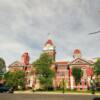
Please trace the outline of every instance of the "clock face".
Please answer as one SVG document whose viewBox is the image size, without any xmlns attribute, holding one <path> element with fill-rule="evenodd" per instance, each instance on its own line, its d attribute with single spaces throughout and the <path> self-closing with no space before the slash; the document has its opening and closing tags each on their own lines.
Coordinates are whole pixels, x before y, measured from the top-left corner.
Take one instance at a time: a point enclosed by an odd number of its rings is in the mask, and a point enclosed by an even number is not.
<svg viewBox="0 0 100 100">
<path fill-rule="evenodd" d="M 44 48 L 44 50 L 54 50 L 54 46 L 53 46 L 49 44 L 47 44 Z"/>
</svg>

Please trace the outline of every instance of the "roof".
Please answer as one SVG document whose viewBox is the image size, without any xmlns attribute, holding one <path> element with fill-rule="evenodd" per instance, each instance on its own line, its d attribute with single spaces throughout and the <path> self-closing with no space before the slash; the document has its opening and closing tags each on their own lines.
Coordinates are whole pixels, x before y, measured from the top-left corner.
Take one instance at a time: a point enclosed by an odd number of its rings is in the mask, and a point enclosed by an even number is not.
<svg viewBox="0 0 100 100">
<path fill-rule="evenodd" d="M 78 49 L 75 49 L 74 52 L 74 54 L 80 54 L 82 52 Z"/>
<path fill-rule="evenodd" d="M 22 56 L 24 55 L 28 55 L 28 52 L 24 52 Z"/>
<path fill-rule="evenodd" d="M 45 45 L 49 44 L 52 45 L 53 45 L 53 43 L 51 39 L 48 39 L 48 40 Z"/>
<path fill-rule="evenodd" d="M 68 64 L 94 64 L 92 63 L 87 60 L 85 60 L 81 58 L 77 58 L 75 59 L 71 62 Z"/>
<path fill-rule="evenodd" d="M 60 62 L 56 62 L 56 64 L 64 64 L 65 65 L 66 64 L 67 66 L 68 62 L 66 61 L 58 61 Z"/>
<path fill-rule="evenodd" d="M 89 63 L 94 63 L 94 61 L 92 60 L 88 60 Z"/>
<path fill-rule="evenodd" d="M 11 67 L 16 67 L 14 66 L 19 67 L 23 66 L 23 62 L 22 64 L 20 61 L 16 61 L 14 62 L 8 66 Z"/>
</svg>

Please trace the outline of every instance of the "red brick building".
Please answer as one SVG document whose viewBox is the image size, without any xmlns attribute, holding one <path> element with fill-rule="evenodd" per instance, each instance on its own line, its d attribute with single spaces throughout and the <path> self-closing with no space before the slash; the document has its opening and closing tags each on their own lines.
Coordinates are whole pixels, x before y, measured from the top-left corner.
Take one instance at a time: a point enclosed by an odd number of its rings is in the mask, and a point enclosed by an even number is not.
<svg viewBox="0 0 100 100">
<path fill-rule="evenodd" d="M 33 69 L 32 64 L 29 63 L 30 59 L 28 52 L 24 52 L 26 53 L 22 54 L 21 59 L 20 61 L 16 61 L 11 64 L 10 64 L 8 68 L 10 69 L 8 70 L 12 72 L 17 70 L 21 70 L 25 71 L 25 78 L 26 82 L 25 80 L 26 84 L 26 88 L 34 86 L 33 85 L 34 77 L 34 73 L 32 71 Z"/>
<path fill-rule="evenodd" d="M 55 71 L 55 75 L 56 75 L 54 80 L 53 85 L 55 88 L 59 88 L 62 81 L 63 80 L 64 80 L 66 84 L 66 88 L 72 89 L 76 88 L 75 81 L 74 82 L 74 77 L 72 75 L 72 68 L 77 67 L 82 69 L 83 71 L 83 76 L 80 83 L 77 87 L 77 88 L 86 89 L 89 87 L 90 87 L 90 83 L 91 77 L 93 74 L 93 69 L 92 71 L 93 65 L 93 61 L 84 59 L 82 56 L 82 54 L 80 50 L 79 49 L 75 49 L 73 53 L 73 60 L 71 61 L 56 61 L 56 49 L 54 44 L 52 40 L 50 39 L 48 39 L 44 46 L 43 51 L 43 52 L 47 53 L 53 58 L 54 62 L 52 66 L 52 69 L 53 67 Z M 26 52 L 22 55 L 21 60 L 22 61 L 17 61 L 13 63 L 9 66 L 9 70 L 11 71 L 20 70 L 24 70 L 26 74 L 26 87 L 33 87 L 38 88 L 39 86 L 38 81 L 36 77 L 35 70 L 29 62 L 30 60 L 29 54 Z"/>
</svg>

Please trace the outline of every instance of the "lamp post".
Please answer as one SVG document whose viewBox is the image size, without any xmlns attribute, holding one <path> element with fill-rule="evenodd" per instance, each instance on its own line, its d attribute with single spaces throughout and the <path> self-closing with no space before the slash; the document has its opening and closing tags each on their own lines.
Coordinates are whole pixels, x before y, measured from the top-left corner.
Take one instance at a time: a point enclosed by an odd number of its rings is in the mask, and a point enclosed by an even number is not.
<svg viewBox="0 0 100 100">
<path fill-rule="evenodd" d="M 71 74 L 69 64 L 67 68 L 68 70 L 68 71 L 69 83 L 68 82 L 69 86 L 69 90 L 70 88 L 70 84 L 71 86 L 70 81 L 70 72 Z"/>
<path fill-rule="evenodd" d="M 65 84 L 64 73 L 62 76 L 62 91 L 64 95 L 65 92 Z"/>
</svg>

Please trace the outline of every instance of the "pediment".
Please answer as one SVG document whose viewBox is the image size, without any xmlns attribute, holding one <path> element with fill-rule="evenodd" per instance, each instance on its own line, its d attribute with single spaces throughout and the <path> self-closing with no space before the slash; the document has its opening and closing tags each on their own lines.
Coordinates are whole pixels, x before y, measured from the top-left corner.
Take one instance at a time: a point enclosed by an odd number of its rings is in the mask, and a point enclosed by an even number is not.
<svg viewBox="0 0 100 100">
<path fill-rule="evenodd" d="M 91 64 L 89 62 L 83 59 L 79 58 L 78 58 L 74 60 L 69 64 Z"/>
</svg>

